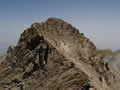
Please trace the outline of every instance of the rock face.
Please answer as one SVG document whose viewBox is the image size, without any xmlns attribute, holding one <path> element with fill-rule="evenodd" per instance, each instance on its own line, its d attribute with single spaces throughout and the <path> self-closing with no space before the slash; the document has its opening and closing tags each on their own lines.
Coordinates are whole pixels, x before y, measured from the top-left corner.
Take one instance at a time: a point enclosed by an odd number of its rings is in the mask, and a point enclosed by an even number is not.
<svg viewBox="0 0 120 90">
<path fill-rule="evenodd" d="M 1 55 L 0 58 L 0 64 L 6 60 L 6 55 Z"/>
<path fill-rule="evenodd" d="M 98 90 L 118 90 L 120 89 L 119 84 L 119 78 L 115 75 L 113 71 L 110 67 L 108 63 L 103 61 L 103 59 L 98 53 L 95 46 L 89 39 L 84 36 L 84 34 L 79 32 L 79 30 L 74 27 L 66 22 L 60 19 L 53 18 L 49 18 L 48 20 L 42 23 L 33 23 L 30 28 L 27 29 L 22 33 L 17 45 L 14 47 L 9 47 L 7 53 L 6 62 L 0 65 L 0 68 L 4 68 L 0 71 L 0 87 L 15 88 L 16 88 L 20 85 L 24 86 L 25 90 L 36 90 L 79 90 L 82 86 L 84 84 L 88 82 Z"/>
<path fill-rule="evenodd" d="M 108 60 L 109 63 L 114 69 L 117 73 L 119 76 L 120 74 L 120 54 L 114 54 L 112 55 L 106 56 L 105 58 L 106 62 L 108 59 L 109 61 Z"/>
</svg>

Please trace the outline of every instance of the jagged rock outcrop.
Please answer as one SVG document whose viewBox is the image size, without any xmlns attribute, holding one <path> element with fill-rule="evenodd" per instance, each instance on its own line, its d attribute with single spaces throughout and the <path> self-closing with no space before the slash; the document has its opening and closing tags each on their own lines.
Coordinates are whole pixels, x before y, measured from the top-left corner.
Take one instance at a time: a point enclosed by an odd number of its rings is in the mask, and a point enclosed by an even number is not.
<svg viewBox="0 0 120 90">
<path fill-rule="evenodd" d="M 3 63 L 0 67 L 1 68 L 5 68 L 0 71 L 0 87 L 5 86 L 8 88 L 14 88 L 18 86 L 20 84 L 24 82 L 24 86 L 26 90 L 30 89 L 35 90 L 76 90 L 80 89 L 83 84 L 89 81 L 91 82 L 88 82 L 98 90 L 115 90 L 119 88 L 119 79 L 113 72 L 108 63 L 103 61 L 103 59 L 98 53 L 95 46 L 89 39 L 85 37 L 83 33 L 80 33 L 78 29 L 75 28 L 70 24 L 60 19 L 53 18 L 49 18 L 46 22 L 40 23 L 33 23 L 30 28 L 27 29 L 22 33 L 17 45 L 14 47 L 10 47 L 8 48 L 7 57 L 6 63 Z M 44 66 L 44 68 L 41 67 L 41 62 Z M 48 51 L 48 54 L 46 54 L 46 51 Z M 49 59 L 46 61 L 44 60 Z M 42 62 L 39 61 L 42 60 Z"/>
</svg>

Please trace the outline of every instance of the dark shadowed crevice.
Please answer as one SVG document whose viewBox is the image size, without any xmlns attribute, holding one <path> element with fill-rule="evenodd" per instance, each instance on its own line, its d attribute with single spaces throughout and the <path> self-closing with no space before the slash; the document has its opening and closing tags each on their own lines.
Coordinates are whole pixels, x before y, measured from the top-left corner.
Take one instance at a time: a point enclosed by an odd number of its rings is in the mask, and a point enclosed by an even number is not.
<svg viewBox="0 0 120 90">
<path fill-rule="evenodd" d="M 41 36 L 38 35 L 33 38 L 28 42 L 27 43 L 27 48 L 31 50 L 35 49 L 40 43 L 44 42 L 44 38 Z"/>
</svg>

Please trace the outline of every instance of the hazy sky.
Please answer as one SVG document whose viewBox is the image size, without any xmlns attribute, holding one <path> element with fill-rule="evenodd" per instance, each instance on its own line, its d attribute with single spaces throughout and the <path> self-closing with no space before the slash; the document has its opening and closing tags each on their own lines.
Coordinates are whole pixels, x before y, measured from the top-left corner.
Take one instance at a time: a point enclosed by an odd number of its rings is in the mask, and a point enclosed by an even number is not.
<svg viewBox="0 0 120 90">
<path fill-rule="evenodd" d="M 29 27 L 33 22 L 39 22 L 44 21 L 49 17 L 56 17 L 61 18 L 72 24 L 72 25 L 76 27 L 82 32 L 96 44 L 98 48 L 102 49 L 106 48 L 110 48 L 114 50 L 120 49 L 120 35 L 120 0 L 0 0 L 0 53 L 1 53 L 5 52 L 8 46 L 11 45 L 15 45 L 20 35 L 24 30 L 24 29 Z"/>
</svg>

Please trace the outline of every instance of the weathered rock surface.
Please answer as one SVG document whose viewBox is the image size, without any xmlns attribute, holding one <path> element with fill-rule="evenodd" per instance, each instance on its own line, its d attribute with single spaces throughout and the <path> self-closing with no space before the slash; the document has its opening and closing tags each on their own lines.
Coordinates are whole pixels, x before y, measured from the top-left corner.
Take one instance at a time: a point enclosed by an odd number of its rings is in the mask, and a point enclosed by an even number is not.
<svg viewBox="0 0 120 90">
<path fill-rule="evenodd" d="M 6 55 L 1 55 L 0 58 L 0 64 L 6 60 Z"/>
<path fill-rule="evenodd" d="M 30 28 L 27 29 L 22 33 L 17 45 L 14 47 L 9 47 L 7 53 L 6 62 L 0 65 L 0 87 L 15 88 L 20 84 L 24 83 L 24 86 L 25 90 L 31 89 L 32 90 L 76 90 L 80 89 L 83 84 L 89 81 L 91 82 L 89 83 L 99 90 L 120 90 L 119 80 L 118 76 L 114 74 L 114 72 L 107 62 L 104 62 L 103 59 L 98 53 L 95 46 L 89 39 L 85 37 L 83 33 L 79 33 L 79 30 L 75 28 L 70 24 L 60 19 L 53 18 L 49 18 L 46 22 L 40 23 L 33 23 Z M 40 68 L 39 57 L 39 53 L 41 53 L 41 58 L 44 60 L 46 56 L 45 52 L 47 47 L 49 47 L 48 54 L 48 61 L 44 68 Z M 44 48 L 42 49 L 44 50 L 40 50 L 40 47 Z"/>
</svg>

